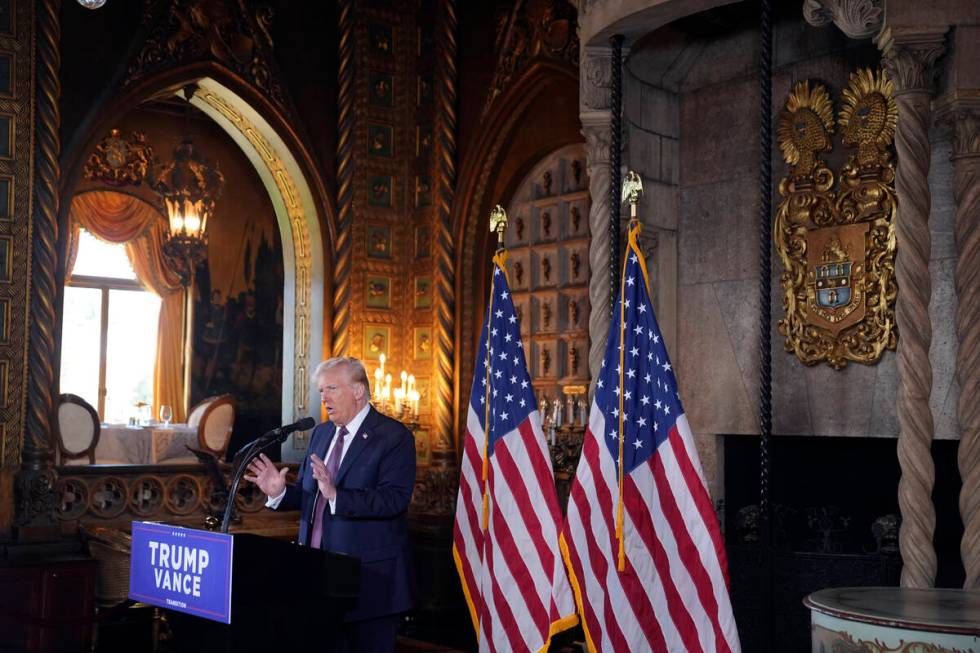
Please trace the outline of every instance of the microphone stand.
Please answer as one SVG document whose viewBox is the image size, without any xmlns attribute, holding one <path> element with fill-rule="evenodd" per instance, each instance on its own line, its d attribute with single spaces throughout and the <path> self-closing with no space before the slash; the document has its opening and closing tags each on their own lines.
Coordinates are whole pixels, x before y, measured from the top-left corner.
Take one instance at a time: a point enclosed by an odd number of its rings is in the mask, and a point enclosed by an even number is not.
<svg viewBox="0 0 980 653">
<path fill-rule="evenodd" d="M 263 451 L 274 444 L 279 444 L 287 438 L 290 431 L 285 431 L 280 427 L 268 432 L 254 440 L 235 456 L 236 460 L 240 459 L 235 470 L 232 483 L 228 492 L 228 497 L 220 529 L 220 533 L 227 533 L 229 528 L 236 494 L 237 490 L 248 464 Z"/>
</svg>

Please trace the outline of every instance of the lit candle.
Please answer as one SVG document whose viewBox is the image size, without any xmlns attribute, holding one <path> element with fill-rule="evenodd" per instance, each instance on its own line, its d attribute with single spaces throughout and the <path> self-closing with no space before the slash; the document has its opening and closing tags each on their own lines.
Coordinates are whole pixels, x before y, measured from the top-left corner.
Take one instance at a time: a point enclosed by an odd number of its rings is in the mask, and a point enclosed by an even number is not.
<svg viewBox="0 0 980 653">
<path fill-rule="evenodd" d="M 420 393 L 414 389 L 410 391 L 410 403 L 412 414 L 413 420 L 417 421 L 419 405 Z"/>
</svg>

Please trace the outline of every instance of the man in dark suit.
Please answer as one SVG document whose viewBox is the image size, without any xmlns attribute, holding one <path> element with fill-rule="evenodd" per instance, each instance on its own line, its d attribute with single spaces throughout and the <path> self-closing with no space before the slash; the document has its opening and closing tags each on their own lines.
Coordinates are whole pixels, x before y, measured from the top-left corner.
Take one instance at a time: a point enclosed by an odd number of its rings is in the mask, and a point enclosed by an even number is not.
<svg viewBox="0 0 980 653">
<path fill-rule="evenodd" d="M 369 402 L 369 384 L 364 365 L 355 358 L 339 357 L 322 362 L 312 374 L 330 421 L 315 428 L 295 484 L 286 484 L 286 468 L 279 470 L 264 454 L 250 464 L 246 477 L 270 497 L 266 505 L 278 510 L 301 509 L 299 543 L 357 557 L 361 560 L 360 595 L 356 607 L 345 615 L 337 640 L 336 651 L 369 653 L 393 651 L 400 618 L 414 603 L 414 574 L 408 540 L 406 515 L 415 482 L 416 466 L 414 438 L 405 426 L 373 409 Z"/>
</svg>

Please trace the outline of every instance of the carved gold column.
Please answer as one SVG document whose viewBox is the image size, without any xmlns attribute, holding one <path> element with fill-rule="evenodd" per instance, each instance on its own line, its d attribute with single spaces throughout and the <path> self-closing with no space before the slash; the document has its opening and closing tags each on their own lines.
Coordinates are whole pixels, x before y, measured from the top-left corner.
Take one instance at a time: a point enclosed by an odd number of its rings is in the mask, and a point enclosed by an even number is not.
<svg viewBox="0 0 980 653">
<path fill-rule="evenodd" d="M 341 0 L 339 4 L 338 35 L 338 151 L 337 179 L 338 191 L 337 208 L 338 212 L 334 258 L 332 344 L 332 356 L 347 355 L 350 347 L 352 246 L 352 232 L 354 201 L 354 147 L 355 135 L 354 50 L 354 0 Z"/>
<path fill-rule="evenodd" d="M 434 442 L 453 442 L 454 425 L 455 305 L 455 251 L 452 227 L 452 208 L 456 182 L 456 169 L 457 39 L 456 0 L 444 0 L 440 4 L 437 51 L 436 114 L 435 130 L 437 159 L 436 168 L 437 207 L 438 219 L 434 249 L 436 270 L 435 285 L 436 336 L 434 346 L 435 369 L 434 374 L 433 415 L 437 432 Z"/>
<path fill-rule="evenodd" d="M 957 297 L 956 329 L 958 341 L 956 377 L 960 388 L 958 411 L 960 438 L 958 450 L 958 465 L 962 482 L 959 504 L 964 530 L 961 546 L 961 555 L 966 574 L 964 589 L 980 590 L 980 290 L 980 102 L 977 107 L 953 109 L 942 121 L 949 127 L 952 136 L 954 173 L 953 192 L 956 209 L 955 236 L 957 255 L 955 282 Z"/>
<path fill-rule="evenodd" d="M 586 139 L 586 163 L 591 201 L 589 221 L 591 233 L 589 256 L 591 271 L 605 271 L 609 269 L 610 255 L 609 229 L 610 211 L 609 201 L 610 183 L 609 157 L 611 129 L 610 97 L 611 75 L 611 48 L 584 48 L 580 70 L 580 116 L 583 126 L 582 132 Z M 608 279 L 604 274 L 596 273 L 590 278 L 589 295 L 590 303 L 589 332 L 591 344 L 589 355 L 590 377 L 594 380 L 599 378 L 609 324 L 608 307 L 611 300 Z"/>
<path fill-rule="evenodd" d="M 902 519 L 899 540 L 903 563 L 901 583 L 904 587 L 925 588 L 934 585 L 937 563 L 933 540 L 936 513 L 931 498 L 935 473 L 930 447 L 935 432 L 929 401 L 933 375 L 929 355 L 932 333 L 928 309 L 931 292 L 929 266 L 931 242 L 928 223 L 930 206 L 928 179 L 931 148 L 928 135 L 930 126 L 930 81 L 932 65 L 943 50 L 945 28 L 886 29 L 878 39 L 884 66 L 896 89 L 895 95 L 898 108 L 896 186 L 898 205 L 896 220 L 897 247 L 896 275 L 899 291 L 896 303 L 896 321 L 898 329 L 897 364 L 899 383 L 897 406 L 899 429 L 897 448 L 902 475 L 899 482 L 898 495 Z"/>
</svg>

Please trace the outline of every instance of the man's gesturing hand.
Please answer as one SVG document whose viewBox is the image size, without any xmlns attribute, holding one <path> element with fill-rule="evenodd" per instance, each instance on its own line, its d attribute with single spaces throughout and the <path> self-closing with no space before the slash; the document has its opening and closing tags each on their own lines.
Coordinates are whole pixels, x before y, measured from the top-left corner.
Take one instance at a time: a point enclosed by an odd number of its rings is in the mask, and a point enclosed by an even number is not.
<svg viewBox="0 0 980 653">
<path fill-rule="evenodd" d="M 323 461 L 313 453 L 310 459 L 312 463 L 312 473 L 314 478 L 317 482 L 320 491 L 327 500 L 335 500 L 336 496 L 336 488 L 332 479 Z"/>
<path fill-rule="evenodd" d="M 277 497 L 285 490 L 287 468 L 277 469 L 274 463 L 264 454 L 260 455 L 249 463 L 247 472 L 244 476 L 245 479 L 254 483 L 269 497 Z"/>
</svg>

